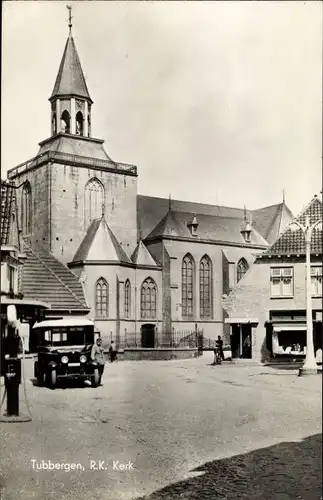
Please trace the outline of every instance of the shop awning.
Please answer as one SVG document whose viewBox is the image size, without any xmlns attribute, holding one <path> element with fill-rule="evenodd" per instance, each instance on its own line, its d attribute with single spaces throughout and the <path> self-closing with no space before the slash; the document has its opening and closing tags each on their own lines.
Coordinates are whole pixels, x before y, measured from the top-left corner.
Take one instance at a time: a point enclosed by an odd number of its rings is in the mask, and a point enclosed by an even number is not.
<svg viewBox="0 0 323 500">
<path fill-rule="evenodd" d="M 306 331 L 306 324 L 295 324 L 297 325 L 289 324 L 280 324 L 273 326 L 273 330 L 274 332 L 289 331 Z"/>
<path fill-rule="evenodd" d="M 260 321 L 256 318 L 225 318 L 225 323 L 228 324 L 258 324 L 259 322 Z"/>
</svg>

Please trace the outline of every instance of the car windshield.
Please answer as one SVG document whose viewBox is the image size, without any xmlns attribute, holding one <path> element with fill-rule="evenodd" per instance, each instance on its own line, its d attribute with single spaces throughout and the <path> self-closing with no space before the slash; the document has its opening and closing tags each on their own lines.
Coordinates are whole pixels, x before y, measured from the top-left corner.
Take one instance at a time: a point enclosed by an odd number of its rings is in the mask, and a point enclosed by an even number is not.
<svg viewBox="0 0 323 500">
<path fill-rule="evenodd" d="M 44 344 L 57 346 L 58 345 L 64 346 L 75 345 L 84 345 L 88 344 L 93 343 L 93 332 L 91 327 L 52 327 L 51 330 L 45 330 L 43 338 Z"/>
</svg>

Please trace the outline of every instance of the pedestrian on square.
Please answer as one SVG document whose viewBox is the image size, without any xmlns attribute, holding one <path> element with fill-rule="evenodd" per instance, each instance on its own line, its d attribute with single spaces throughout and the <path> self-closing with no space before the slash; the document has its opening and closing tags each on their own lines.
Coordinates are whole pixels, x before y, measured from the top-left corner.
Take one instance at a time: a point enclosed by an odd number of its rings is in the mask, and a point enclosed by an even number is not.
<svg viewBox="0 0 323 500">
<path fill-rule="evenodd" d="M 251 342 L 250 335 L 247 335 L 247 336 L 244 341 L 243 346 L 243 356 L 246 360 L 247 357 L 247 359 L 251 357 Z"/>
<path fill-rule="evenodd" d="M 114 341 L 111 341 L 111 344 L 109 350 L 110 355 L 110 359 L 111 363 L 117 360 L 117 349 L 115 344 Z"/>
<path fill-rule="evenodd" d="M 219 351 L 220 356 L 223 361 L 224 361 L 223 343 L 223 341 L 220 335 L 219 335 L 217 340 L 216 341 L 216 347 Z"/>
<path fill-rule="evenodd" d="M 104 370 L 105 363 L 104 350 L 102 346 L 102 340 L 99 336 L 96 340 L 96 343 L 92 346 L 91 355 L 91 359 L 97 363 L 99 372 L 99 385 L 102 385 L 102 378 Z"/>
</svg>

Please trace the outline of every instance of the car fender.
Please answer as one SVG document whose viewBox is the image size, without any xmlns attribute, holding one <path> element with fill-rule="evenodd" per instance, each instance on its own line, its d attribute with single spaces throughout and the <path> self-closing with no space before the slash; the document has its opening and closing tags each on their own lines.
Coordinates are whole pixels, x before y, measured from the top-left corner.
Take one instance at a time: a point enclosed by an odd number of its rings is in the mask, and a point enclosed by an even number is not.
<svg viewBox="0 0 323 500">
<path fill-rule="evenodd" d="M 49 368 L 52 369 L 56 369 L 57 365 L 58 364 L 54 361 L 50 361 L 48 364 Z"/>
</svg>

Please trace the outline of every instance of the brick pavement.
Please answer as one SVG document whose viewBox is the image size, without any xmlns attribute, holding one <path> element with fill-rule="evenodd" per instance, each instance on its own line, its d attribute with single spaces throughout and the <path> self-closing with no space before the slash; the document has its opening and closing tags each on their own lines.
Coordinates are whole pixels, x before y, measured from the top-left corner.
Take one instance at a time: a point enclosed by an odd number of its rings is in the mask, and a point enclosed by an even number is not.
<svg viewBox="0 0 323 500">
<path fill-rule="evenodd" d="M 216 367 L 209 366 L 213 356 L 204 356 L 200 359 L 164 362 L 124 362 L 106 366 L 104 386 L 97 389 L 70 387 L 53 391 L 33 386 L 29 380 L 27 386 L 34 421 L 26 424 L 0 424 L 2 451 L 0 462 L 3 487 L 1 500 L 89 500 L 128 500 L 150 495 L 152 499 L 203 498 L 251 498 L 266 498 L 267 491 L 273 491 L 271 498 L 296 499 L 294 483 L 299 484 L 300 498 L 311 500 L 321 483 L 318 473 L 320 442 L 317 436 L 321 430 L 321 377 L 298 377 L 296 372 L 260 366 L 237 366 L 226 364 Z M 32 471 L 30 459 L 85 463 L 85 471 Z M 111 469 L 113 460 L 133 461 L 135 470 L 123 473 Z M 108 471 L 89 471 L 88 466 L 90 459 L 107 460 Z M 305 471 L 311 480 L 312 490 L 307 490 L 306 481 L 299 478 Z M 27 373 L 32 374 L 32 363 L 28 361 Z M 263 478 L 258 483 L 254 481 L 255 475 Z M 300 455 L 303 463 L 297 470 Z M 254 496 L 247 497 L 248 489 Z"/>
</svg>

